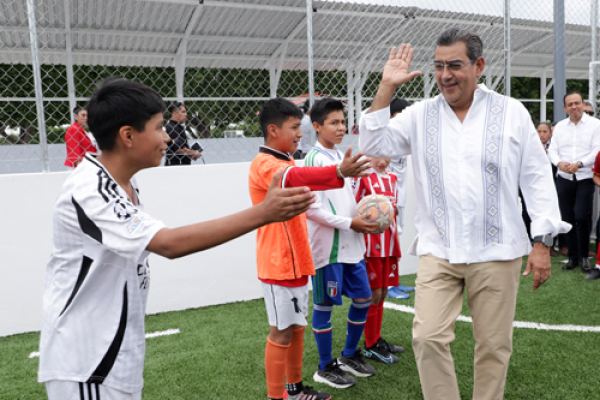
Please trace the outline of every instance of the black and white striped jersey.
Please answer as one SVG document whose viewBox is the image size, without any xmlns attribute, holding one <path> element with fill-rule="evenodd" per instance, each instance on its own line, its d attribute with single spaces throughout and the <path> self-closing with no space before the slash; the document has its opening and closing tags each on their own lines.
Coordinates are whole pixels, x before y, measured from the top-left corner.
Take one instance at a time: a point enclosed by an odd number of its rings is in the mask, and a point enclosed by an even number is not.
<svg viewBox="0 0 600 400">
<path fill-rule="evenodd" d="M 139 200 L 132 201 L 101 164 L 89 154 L 68 178 L 62 188 L 54 210 L 53 253 L 48 263 L 43 300 L 43 323 L 40 347 L 39 381 L 62 380 L 103 384 L 128 393 L 139 392 L 143 386 L 143 368 L 145 348 L 144 317 L 150 279 L 146 248 L 151 240 L 164 224 L 145 213 Z M 139 194 L 136 182 L 132 179 L 135 197 Z"/>
</svg>

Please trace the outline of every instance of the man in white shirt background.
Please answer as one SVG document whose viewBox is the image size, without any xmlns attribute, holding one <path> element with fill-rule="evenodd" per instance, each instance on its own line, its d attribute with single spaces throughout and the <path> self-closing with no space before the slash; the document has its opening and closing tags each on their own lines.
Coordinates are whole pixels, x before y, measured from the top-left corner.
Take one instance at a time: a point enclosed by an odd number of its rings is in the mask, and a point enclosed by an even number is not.
<svg viewBox="0 0 600 400">
<path fill-rule="evenodd" d="M 562 269 L 570 271 L 580 265 L 583 272 L 591 272 L 591 266 L 588 259 L 590 235 L 592 224 L 593 198 L 594 192 L 593 174 L 591 168 L 600 149 L 600 121 L 584 112 L 584 102 L 581 94 L 572 90 L 564 96 L 564 108 L 570 118 L 559 122 L 555 127 L 551 144 L 548 150 L 548 156 L 551 162 L 558 167 L 557 187 L 560 209 L 564 221 L 573 225 L 573 229 L 566 235 L 569 260 Z"/>
<path fill-rule="evenodd" d="M 382 80 L 370 110 L 363 114 L 360 123 L 360 148 L 367 155 L 396 158 L 411 153 L 415 180 L 415 222 L 417 235 L 409 253 L 420 256 L 415 294 L 415 316 L 413 324 L 413 346 L 425 400 L 461 399 L 449 345 L 454 339 L 454 324 L 462 309 L 463 293 L 467 290 L 475 340 L 474 381 L 473 398 L 480 400 L 502 400 L 509 360 L 512 350 L 512 325 L 523 256 L 530 253 L 524 275 L 532 273 L 534 291 L 551 277 L 551 266 L 549 253 L 552 237 L 569 229 L 569 225 L 561 221 L 550 165 L 527 110 L 517 101 L 491 91 L 477 82 L 485 66 L 482 41 L 475 32 L 453 27 L 438 37 L 433 66 L 440 95 L 414 104 L 390 121 L 389 104 L 397 88 L 419 75 L 419 71 L 410 71 L 413 51 L 409 44 L 393 49 L 383 71 Z M 533 250 L 523 225 L 517 200 L 519 184 L 527 203 L 532 222 Z"/>
</svg>

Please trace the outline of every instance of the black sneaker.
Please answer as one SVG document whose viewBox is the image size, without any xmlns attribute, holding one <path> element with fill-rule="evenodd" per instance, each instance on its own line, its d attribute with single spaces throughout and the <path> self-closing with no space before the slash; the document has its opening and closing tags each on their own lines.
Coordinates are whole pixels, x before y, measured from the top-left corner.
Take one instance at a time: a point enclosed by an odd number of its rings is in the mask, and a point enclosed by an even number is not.
<svg viewBox="0 0 600 400">
<path fill-rule="evenodd" d="M 594 268 L 589 274 L 585 276 L 585 280 L 594 280 L 600 278 L 600 269 L 596 268 Z"/>
<path fill-rule="evenodd" d="M 404 352 L 406 350 L 401 346 L 399 346 L 388 343 L 386 340 L 380 337 L 378 340 L 378 344 L 381 341 L 383 345 L 386 350 L 393 354 L 399 354 Z"/>
<path fill-rule="evenodd" d="M 362 351 L 359 347 L 355 352 L 354 356 L 348 357 L 344 357 L 343 354 L 338 359 L 340 366 L 342 370 L 350 372 L 356 376 L 361 377 L 369 377 L 375 375 L 375 369 L 370 365 L 365 362 L 362 353 Z"/>
<path fill-rule="evenodd" d="M 352 377 L 340 369 L 340 365 L 338 364 L 338 360 L 334 359 L 334 360 L 327 364 L 323 370 L 319 369 L 314 375 L 313 378 L 315 382 L 323 383 L 338 389 L 343 389 L 351 387 L 356 384 L 356 380 Z"/>
<path fill-rule="evenodd" d="M 373 346 L 364 349 L 364 355 L 366 358 L 386 364 L 394 364 L 399 362 L 399 358 L 390 352 L 386 347 L 380 338 Z"/>
<path fill-rule="evenodd" d="M 293 395 L 289 394 L 285 400 L 327 400 L 331 399 L 331 395 L 326 392 L 320 392 L 316 390 L 309 386 L 304 386 L 302 390 L 298 393 Z"/>
</svg>

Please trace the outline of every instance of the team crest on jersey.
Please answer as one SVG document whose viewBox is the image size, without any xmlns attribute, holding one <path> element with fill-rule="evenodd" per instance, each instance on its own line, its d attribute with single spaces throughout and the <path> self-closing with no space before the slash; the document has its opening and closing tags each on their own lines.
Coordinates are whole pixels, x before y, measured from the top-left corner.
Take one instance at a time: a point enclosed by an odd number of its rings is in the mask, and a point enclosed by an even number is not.
<svg viewBox="0 0 600 400">
<path fill-rule="evenodd" d="M 122 220 L 125 220 L 129 218 L 138 211 L 136 209 L 128 202 L 122 202 L 119 200 L 117 200 L 114 207 L 114 212 L 117 217 Z"/>
<path fill-rule="evenodd" d="M 369 280 L 372 281 L 376 279 L 377 277 L 377 275 L 373 272 L 369 274 Z"/>
<path fill-rule="evenodd" d="M 328 281 L 327 284 L 327 292 L 329 297 L 336 297 L 338 293 L 338 282 L 334 281 Z"/>
<path fill-rule="evenodd" d="M 142 221 L 150 219 L 147 216 L 143 215 L 141 216 L 137 214 L 133 216 L 132 220 L 128 226 L 127 229 L 127 233 L 132 234 L 138 227 L 141 223 Z"/>
</svg>

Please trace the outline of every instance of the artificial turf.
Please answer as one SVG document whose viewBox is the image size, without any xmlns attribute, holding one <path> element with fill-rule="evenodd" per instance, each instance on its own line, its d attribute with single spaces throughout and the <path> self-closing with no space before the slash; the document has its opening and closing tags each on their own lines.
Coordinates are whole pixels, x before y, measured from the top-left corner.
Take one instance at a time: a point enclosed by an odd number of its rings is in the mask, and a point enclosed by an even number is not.
<svg viewBox="0 0 600 400">
<path fill-rule="evenodd" d="M 179 334 L 148 339 L 145 365 L 143 398 L 147 400 L 236 399 L 265 399 L 264 349 L 268 326 L 263 300 L 244 302 L 148 316 L 146 320 L 146 332 L 180 329 Z M 600 381 L 597 374 L 600 352 L 595 345 L 600 342 L 600 332 L 546 331 L 522 328 L 514 328 L 514 349 L 507 377 L 505 399 L 571 399 L 575 400 L 600 399 Z M 532 292 L 532 277 L 521 277 L 515 320 L 554 324 L 600 326 L 600 281 L 584 281 L 580 270 L 561 271 L 563 257 L 553 258 L 552 278 L 536 292 Z M 337 390 L 311 381 L 318 362 L 316 347 L 309 325 L 305 335 L 304 382 L 322 390 L 330 391 L 335 399 L 422 399 L 418 374 L 411 345 L 412 314 L 386 309 L 384 316 L 383 335 L 389 342 L 404 346 L 406 350 L 396 365 L 373 364 L 378 374 L 370 378 L 358 378 L 357 386 L 344 390 Z M 29 354 L 38 350 L 39 332 L 0 338 L 0 399 L 44 399 L 46 394 L 43 385 L 36 382 L 38 358 L 29 358 Z M 451 345 L 462 399 L 471 399 L 473 383 L 473 351 L 472 324 L 458 321 L 456 325 L 456 341 Z M 332 318 L 334 333 L 334 356 L 341 351 L 345 335 L 348 300 L 344 305 L 335 309 Z M 401 278 L 403 285 L 414 285 L 415 274 Z M 386 300 L 413 307 L 413 298 L 406 300 Z M 462 315 L 469 315 L 465 300 Z"/>
</svg>

